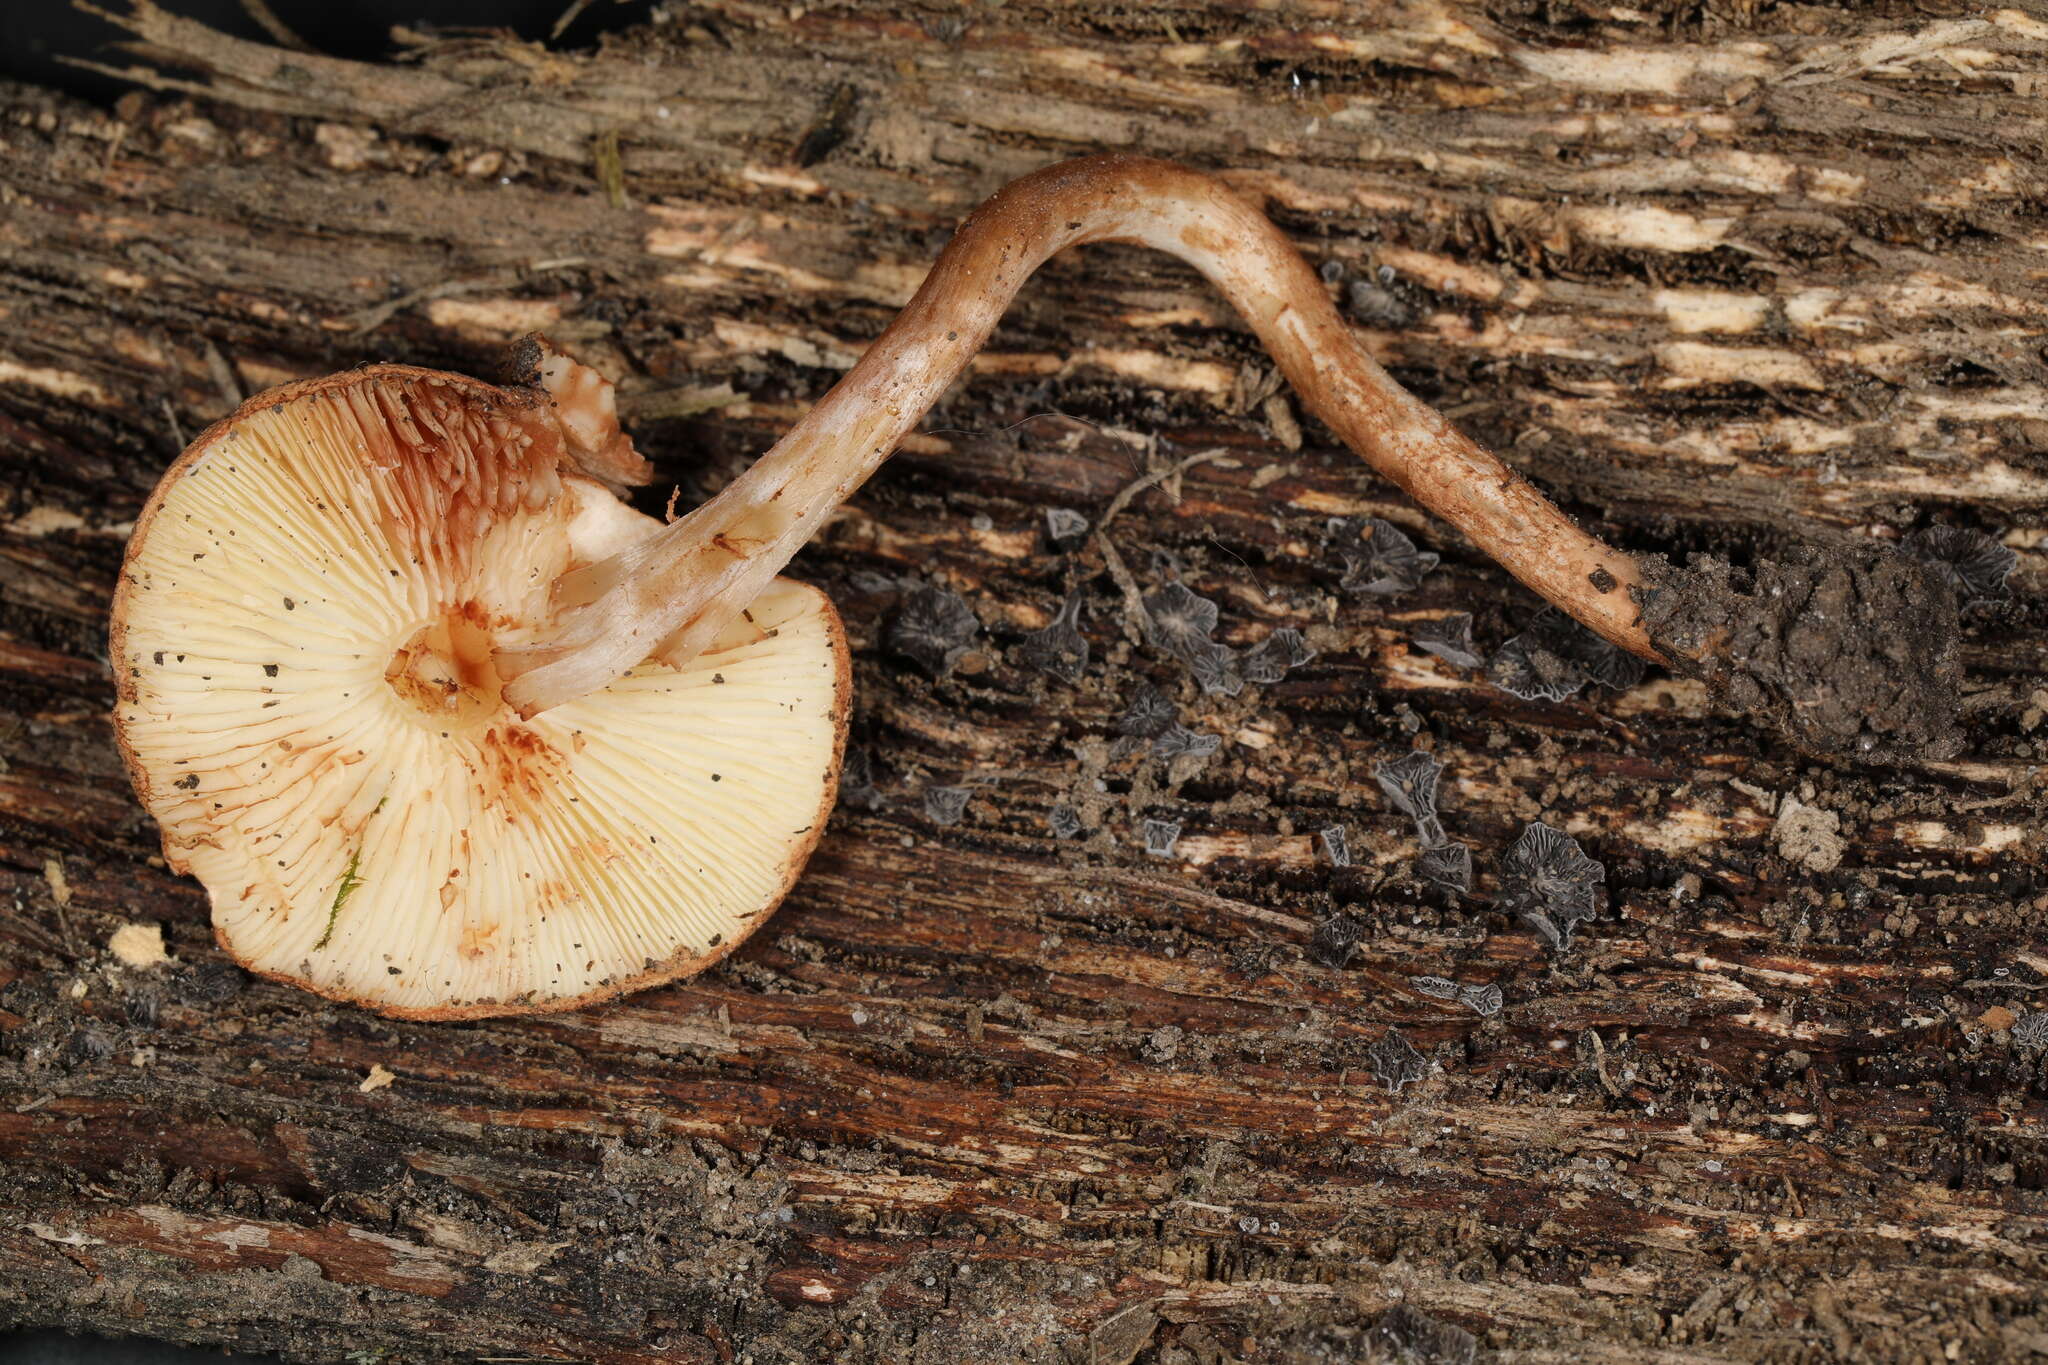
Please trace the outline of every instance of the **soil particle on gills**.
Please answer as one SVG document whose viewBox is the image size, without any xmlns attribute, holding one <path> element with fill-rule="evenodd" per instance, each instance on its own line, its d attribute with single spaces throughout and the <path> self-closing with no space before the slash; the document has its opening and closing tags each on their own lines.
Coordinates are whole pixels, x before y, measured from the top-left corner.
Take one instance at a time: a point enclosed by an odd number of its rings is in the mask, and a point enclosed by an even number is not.
<svg viewBox="0 0 2048 1365">
<path fill-rule="evenodd" d="M 1958 610 L 1953 591 L 1923 564 L 1909 556 L 1854 547 L 1801 545 L 1784 559 L 1761 559 L 1744 569 L 1712 556 L 1696 556 L 1684 570 L 1659 560 L 1644 563 L 1648 591 L 1640 595 L 1645 626 L 1654 644 L 1683 671 L 1695 674 L 1728 706 L 1768 718 L 1805 750 L 1895 761 L 1948 758 L 1960 749 L 1957 652 Z"/>
</svg>

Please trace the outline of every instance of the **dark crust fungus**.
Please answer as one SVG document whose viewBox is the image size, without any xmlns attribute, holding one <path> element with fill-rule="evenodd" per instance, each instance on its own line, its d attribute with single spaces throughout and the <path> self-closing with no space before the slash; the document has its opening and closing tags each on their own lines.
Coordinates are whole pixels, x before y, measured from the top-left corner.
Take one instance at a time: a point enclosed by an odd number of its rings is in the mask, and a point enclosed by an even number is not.
<svg viewBox="0 0 2048 1365">
<path fill-rule="evenodd" d="M 1762 559 L 1742 570 L 1717 557 L 1699 556 L 1682 570 L 1657 559 L 1642 564 L 1648 589 L 1637 592 L 1649 638 L 1680 670 L 1703 680 L 1717 700 L 1737 710 L 1762 715 L 1808 752 L 1895 761 L 1936 760 L 1953 756 L 1963 745 L 1957 719 L 1959 706 L 1958 607 L 1954 593 L 1935 570 L 1907 555 L 1848 546 L 1797 546 L 1782 559 Z"/>
</svg>

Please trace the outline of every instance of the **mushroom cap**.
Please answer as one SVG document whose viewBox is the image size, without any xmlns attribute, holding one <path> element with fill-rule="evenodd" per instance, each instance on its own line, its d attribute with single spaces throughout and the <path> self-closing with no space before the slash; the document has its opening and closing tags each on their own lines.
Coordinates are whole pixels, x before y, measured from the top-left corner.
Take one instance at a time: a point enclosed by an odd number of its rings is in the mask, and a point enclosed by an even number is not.
<svg viewBox="0 0 2048 1365">
<path fill-rule="evenodd" d="M 266 392 L 202 435 L 165 474 L 137 524 L 114 600 L 110 644 L 119 693 L 114 727 L 138 795 L 161 827 L 166 862 L 207 886 L 219 943 L 248 970 L 397 1017 L 447 1019 L 568 1009 L 700 971 L 737 946 L 785 896 L 819 837 L 834 799 L 851 689 L 844 630 L 822 592 L 781 578 L 688 669 L 647 662 L 600 690 L 523 721 L 502 700 L 492 652 L 546 625 L 553 581 L 660 528 L 606 491 L 645 464 L 588 426 L 591 372 L 573 368 L 509 390 L 453 374 L 383 364 Z"/>
</svg>

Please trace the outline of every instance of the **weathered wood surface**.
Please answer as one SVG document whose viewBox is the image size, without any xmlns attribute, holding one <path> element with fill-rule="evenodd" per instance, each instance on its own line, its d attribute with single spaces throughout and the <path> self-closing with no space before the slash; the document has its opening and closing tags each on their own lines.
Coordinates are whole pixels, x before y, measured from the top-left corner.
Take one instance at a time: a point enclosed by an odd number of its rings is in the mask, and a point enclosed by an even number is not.
<svg viewBox="0 0 2048 1365">
<path fill-rule="evenodd" d="M 1516 1360 L 2024 1360 L 2048 1351 L 2048 1101 L 2043 1062 L 2008 1026 L 2048 1000 L 2042 787 L 2048 269 L 2048 25 L 2019 9 L 1387 3 L 1110 9 L 769 7 L 719 0 L 582 55 L 475 37 L 423 40 L 410 64 L 371 68 L 236 44 L 147 10 L 134 23 L 159 90 L 104 113 L 19 87 L 0 96 L 0 1160 L 0 1320 L 280 1349 L 295 1359 L 1267 1361 L 1356 1358 L 1363 1328 L 1403 1300 Z M 1123 249 L 1064 259 L 1028 290 L 975 377 L 798 564 L 840 601 L 859 652 L 856 742 L 876 759 L 880 805 L 842 811 L 799 891 L 740 955 L 705 978 L 570 1017 L 400 1026 L 241 977 L 216 959 L 198 889 L 164 873 L 111 750 L 102 618 L 128 522 L 181 441 L 252 389 L 376 357 L 466 367 L 536 325 L 621 378 L 642 444 L 689 497 L 717 484 L 818 394 L 912 286 L 955 217 L 1015 172 L 1105 146 L 1158 152 L 1224 171 L 1299 236 L 1404 378 L 1631 549 L 1750 549 L 1799 526 L 1888 537 L 1931 516 L 1988 530 L 2021 553 L 2013 597 L 1969 618 L 1970 753 L 1943 766 L 1860 770 L 1805 761 L 1662 678 L 1584 703 L 1519 704 L 1405 643 L 1415 621 L 1467 608 L 1496 645 L 1533 606 L 1515 586 L 1262 396 L 1257 348 L 1187 271 Z M 1209 699 L 1123 629 L 1099 546 L 1056 554 L 1039 530 L 1048 505 L 1098 514 L 1133 477 L 1220 448 L 1119 515 L 1109 536 L 1147 587 L 1178 566 L 1240 646 L 1291 623 L 1323 652 L 1282 684 Z M 1535 817 L 1569 828 L 1607 868 L 1609 906 L 1561 958 L 1487 903 L 1500 852 Z M 1368 775 L 1416 742 L 1445 761 L 1447 825 L 1478 850 L 1482 894 L 1447 900 L 1405 871 L 1415 845 Z M 1390 602 L 1342 594 L 1326 518 L 1387 515 L 1447 559 L 1419 593 Z M 880 643 L 906 583 L 958 589 L 989 628 L 962 672 L 935 684 Z M 1149 678 L 1222 750 L 1166 767 L 1110 749 L 1114 717 Z M 1013 647 L 1075 585 L 1088 590 L 1096 660 L 1078 688 L 1030 672 Z M 1840 860 L 1789 861 L 1773 821 L 1788 794 L 1839 819 Z M 1501 985 L 1507 1007 L 1488 1020 L 1412 990 L 1420 973 Z M 1396 1028 L 1434 1067 L 1396 1095 L 1375 1079 L 1370 1049 Z M 128 920 L 163 923 L 173 962 L 122 970 L 105 945 Z M 1348 966 L 1308 958 L 1313 927 L 1342 911 L 1366 926 Z M 968 782 L 976 795 L 955 828 L 924 817 L 925 786 Z M 1143 857 L 1137 826 L 1155 814 L 1186 827 L 1172 858 Z M 719 382 L 744 400 L 688 419 L 659 416 Z M 1345 825 L 1357 866 L 1319 864 L 1314 831 Z M 1045 815 L 1061 799 L 1083 808 L 1086 837 L 1051 841 Z"/>
</svg>

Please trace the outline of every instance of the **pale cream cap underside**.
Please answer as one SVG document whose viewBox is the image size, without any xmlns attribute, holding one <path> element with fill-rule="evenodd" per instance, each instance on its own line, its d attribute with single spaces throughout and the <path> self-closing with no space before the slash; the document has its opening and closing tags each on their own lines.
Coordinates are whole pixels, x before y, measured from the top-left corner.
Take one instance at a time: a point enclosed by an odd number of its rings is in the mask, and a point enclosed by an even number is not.
<svg viewBox="0 0 2048 1365">
<path fill-rule="evenodd" d="M 385 676 L 398 649 L 455 607 L 511 640 L 543 613 L 549 583 L 566 569 L 659 527 L 584 480 L 539 475 L 529 493 L 499 499 L 480 540 L 450 549 L 446 508 L 421 520 L 405 512 L 406 484 L 332 399 L 306 397 L 248 415 L 167 480 L 116 600 L 125 697 L 116 718 L 171 864 L 207 885 L 220 939 L 245 964 L 375 1008 L 410 1014 L 497 1012 L 598 995 L 682 958 L 716 957 L 777 903 L 813 840 L 836 763 L 844 692 L 836 617 L 817 591 L 782 579 L 686 671 L 648 664 L 600 691 L 526 721 L 453 692 L 446 716 L 408 700 Z"/>
</svg>

